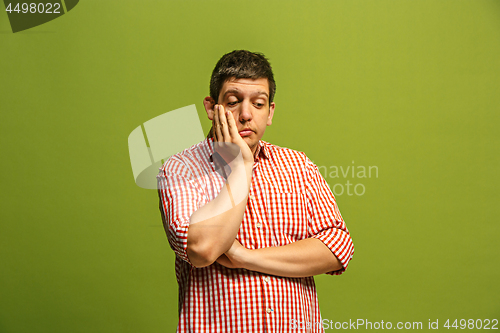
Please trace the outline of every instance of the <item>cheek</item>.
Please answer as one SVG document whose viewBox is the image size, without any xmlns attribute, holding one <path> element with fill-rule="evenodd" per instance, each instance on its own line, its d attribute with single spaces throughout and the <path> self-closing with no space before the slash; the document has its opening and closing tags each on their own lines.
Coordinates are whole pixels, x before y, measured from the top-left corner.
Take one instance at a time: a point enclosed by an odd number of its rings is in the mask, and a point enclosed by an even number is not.
<svg viewBox="0 0 500 333">
<path fill-rule="evenodd" d="M 228 108 L 226 110 L 231 112 L 233 116 L 233 117 L 237 123 L 239 120 L 239 113 L 238 106 L 231 106 L 233 107 L 228 106 Z"/>
<path fill-rule="evenodd" d="M 233 117 L 236 122 L 240 121 L 239 120 L 239 113 L 236 107 L 232 106 L 234 107 L 229 107 L 225 110 L 231 112 Z"/>
</svg>

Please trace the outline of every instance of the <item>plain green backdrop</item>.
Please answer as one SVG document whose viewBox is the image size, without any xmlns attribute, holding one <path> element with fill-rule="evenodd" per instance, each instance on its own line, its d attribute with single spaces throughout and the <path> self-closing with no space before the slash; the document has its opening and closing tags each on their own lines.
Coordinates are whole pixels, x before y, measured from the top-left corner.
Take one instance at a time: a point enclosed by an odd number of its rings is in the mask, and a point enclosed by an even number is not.
<svg viewBox="0 0 500 333">
<path fill-rule="evenodd" d="M 174 271 L 174 257 L 161 224 L 156 191 L 142 189 L 134 184 L 126 140 L 133 129 L 157 115 L 195 103 L 206 132 L 210 127 L 202 106 L 213 67 L 222 54 L 241 48 L 265 53 L 273 65 L 277 84 L 275 119 L 263 138 L 275 144 L 303 151 L 317 164 L 324 167 L 377 166 L 379 177 L 327 177 L 328 184 L 363 183 L 364 195 L 336 195 L 337 201 L 355 243 L 355 254 L 346 273 L 337 277 L 323 275 L 316 278 L 322 316 L 335 322 L 364 319 L 374 322 L 422 321 L 425 329 L 430 318 L 442 327 L 446 319 L 500 319 L 499 214 L 500 0 L 377 0 L 285 1 L 152 1 L 82 0 L 71 12 L 49 23 L 13 35 L 5 12 L 0 13 L 1 208 L 0 213 L 0 332 L 174 332 L 177 322 L 177 287 Z"/>
</svg>

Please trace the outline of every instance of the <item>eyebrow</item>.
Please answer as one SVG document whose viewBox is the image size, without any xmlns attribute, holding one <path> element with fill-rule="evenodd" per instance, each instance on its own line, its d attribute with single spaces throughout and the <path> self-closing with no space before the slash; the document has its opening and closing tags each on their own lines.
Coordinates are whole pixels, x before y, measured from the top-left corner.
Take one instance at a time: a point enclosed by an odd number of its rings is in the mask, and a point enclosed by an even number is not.
<svg viewBox="0 0 500 333">
<path fill-rule="evenodd" d="M 229 94 L 234 94 L 236 95 L 241 93 L 241 91 L 237 89 L 230 89 L 224 93 L 223 98 L 227 98 L 225 97 Z M 269 97 L 269 96 L 267 92 L 263 91 L 257 91 L 251 95 L 252 97 L 261 95 L 265 95 L 268 99 Z"/>
</svg>

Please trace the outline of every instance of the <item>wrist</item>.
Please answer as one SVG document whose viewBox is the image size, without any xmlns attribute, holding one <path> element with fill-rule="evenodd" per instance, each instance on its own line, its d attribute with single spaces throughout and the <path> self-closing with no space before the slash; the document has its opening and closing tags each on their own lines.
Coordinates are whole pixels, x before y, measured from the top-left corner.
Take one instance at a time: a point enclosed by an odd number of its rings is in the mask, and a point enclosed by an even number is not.
<svg viewBox="0 0 500 333">
<path fill-rule="evenodd" d="M 245 247 L 243 255 L 240 256 L 240 260 L 241 268 L 243 268 L 249 270 L 255 270 L 255 266 L 254 263 L 259 261 L 258 260 L 258 251 L 257 251 L 253 249 L 246 249 Z"/>
<path fill-rule="evenodd" d="M 253 162 L 252 164 L 245 162 L 243 163 L 239 163 L 231 166 L 231 172 L 228 178 L 229 179 L 234 179 L 236 178 L 241 179 L 246 178 L 250 185 L 251 182 L 253 170 Z"/>
</svg>

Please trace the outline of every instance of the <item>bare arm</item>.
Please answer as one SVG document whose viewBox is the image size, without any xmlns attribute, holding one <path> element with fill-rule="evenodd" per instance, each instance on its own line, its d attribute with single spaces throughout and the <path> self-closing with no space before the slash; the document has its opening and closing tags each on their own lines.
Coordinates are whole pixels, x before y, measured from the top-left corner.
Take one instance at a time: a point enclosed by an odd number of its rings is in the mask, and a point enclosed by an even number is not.
<svg viewBox="0 0 500 333">
<path fill-rule="evenodd" d="M 303 277 L 316 275 L 338 270 L 342 268 L 342 264 L 323 242 L 315 238 L 308 238 L 287 245 L 275 247 L 270 247 L 252 250 L 244 248 L 236 239 L 230 249 L 216 261 L 229 268 L 243 268 L 268 274 L 287 277 Z"/>
<path fill-rule="evenodd" d="M 252 176 L 253 154 L 248 146 L 238 133 L 232 113 L 227 111 L 227 118 L 222 106 L 216 105 L 213 126 L 215 131 L 214 144 L 216 150 L 222 157 L 233 161 L 229 164 L 232 171 L 225 184 L 216 198 L 196 211 L 191 215 L 187 241 L 187 251 L 189 259 L 194 266 L 203 267 L 212 264 L 218 257 L 231 248 L 241 223 L 245 209 Z M 242 154 L 235 158 L 235 154 Z"/>
</svg>

